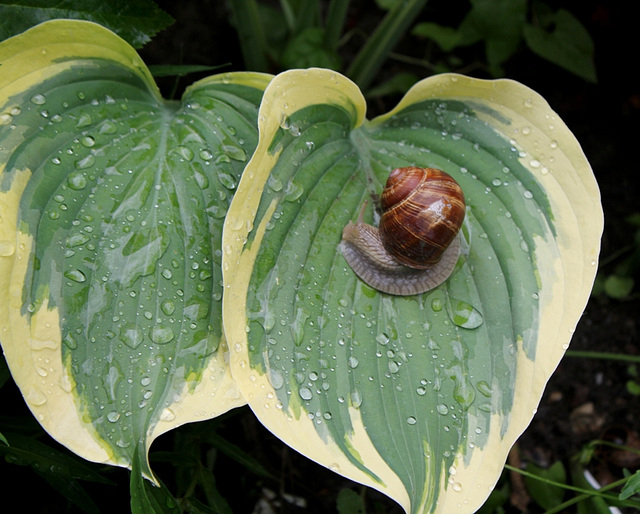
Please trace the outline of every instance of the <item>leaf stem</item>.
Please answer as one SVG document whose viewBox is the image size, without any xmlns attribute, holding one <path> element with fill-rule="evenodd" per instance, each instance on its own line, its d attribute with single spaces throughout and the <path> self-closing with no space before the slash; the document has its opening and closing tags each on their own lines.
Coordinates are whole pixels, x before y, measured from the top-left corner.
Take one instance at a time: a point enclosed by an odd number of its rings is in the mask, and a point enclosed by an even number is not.
<svg viewBox="0 0 640 514">
<path fill-rule="evenodd" d="M 536 475 L 525 470 L 506 464 L 505 469 L 519 473 L 529 478 L 543 482 L 553 486 L 572 491 L 580 494 L 571 499 L 566 501 L 550 510 L 545 511 L 545 514 L 552 514 L 563 511 L 567 507 L 576 503 L 594 496 L 597 496 L 609 501 L 620 503 L 619 497 L 609 494 L 602 494 L 607 491 L 623 485 L 627 482 L 628 478 L 624 478 L 602 487 L 599 489 L 590 490 L 554 481 L 550 479 Z M 634 506 L 637 503 L 632 502 Z"/>
<path fill-rule="evenodd" d="M 234 9 L 236 28 L 246 69 L 264 72 L 268 71 L 266 52 L 267 47 L 263 24 L 260 19 L 258 8 L 256 0 L 237 0 L 232 3 Z"/>
<path fill-rule="evenodd" d="M 359 52 L 346 73 L 362 90 L 366 90 L 373 80 L 389 54 L 425 5 L 428 0 L 407 0 L 398 3 L 384 18 Z"/>
<path fill-rule="evenodd" d="M 627 362 L 636 363 L 640 363 L 640 356 L 628 355 L 609 352 L 580 351 L 580 350 L 570 350 L 566 352 L 566 356 L 575 357 L 591 358 L 598 359 L 617 360 Z"/>
<path fill-rule="evenodd" d="M 350 0 L 332 0 L 330 3 L 325 24 L 325 31 L 324 42 L 326 47 L 335 50 L 337 49 L 344 26 L 346 17 L 348 11 Z"/>
</svg>

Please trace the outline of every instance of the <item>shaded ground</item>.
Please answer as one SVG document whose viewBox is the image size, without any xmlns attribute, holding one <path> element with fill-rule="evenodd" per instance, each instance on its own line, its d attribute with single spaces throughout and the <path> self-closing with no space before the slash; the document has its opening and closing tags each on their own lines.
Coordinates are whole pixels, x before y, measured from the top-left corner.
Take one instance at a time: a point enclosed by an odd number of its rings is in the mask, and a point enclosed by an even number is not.
<svg viewBox="0 0 640 514">
<path fill-rule="evenodd" d="M 637 63 L 636 28 L 624 2 L 590 1 L 573 4 L 572 11 L 587 27 L 595 41 L 599 85 L 591 85 L 526 52 L 509 62 L 505 74 L 539 91 L 575 133 L 590 161 L 600 185 L 606 222 L 601 253 L 605 258 L 630 244 L 631 231 L 624 219 L 631 213 L 640 212 L 638 166 L 632 159 L 637 143 L 640 108 L 640 88 L 637 80 L 630 78 Z M 531 425 L 518 442 L 518 456 L 522 462 L 533 462 L 545 467 L 561 459 L 567 466 L 586 444 L 608 433 L 622 434 L 632 443 L 640 431 L 640 397 L 627 391 L 627 382 L 635 377 L 629 365 L 618 361 L 566 356 L 549 382 L 537 413 Z M 182 443 L 187 444 L 190 437 L 200 438 L 207 426 L 254 456 L 276 479 L 260 478 L 225 455 L 212 451 L 205 458 L 215 459 L 217 485 L 236 513 L 249 513 L 267 490 L 273 491 L 279 505 L 275 512 L 334 512 L 337 493 L 345 487 L 361 492 L 359 486 L 319 466 L 291 450 L 264 429 L 248 409 L 244 407 L 208 424 L 180 428 Z M 242 69 L 240 55 L 228 53 L 238 46 L 218 1 L 182 1 L 165 7 L 178 21 L 141 52 L 148 63 L 233 64 L 227 69 Z M 575 333 L 570 349 L 639 355 L 639 326 L 640 298 L 637 292 L 630 298 L 621 302 L 604 297 L 591 300 Z M 61 500 L 53 505 L 50 499 L 57 498 L 54 490 L 27 468 L 4 465 L 0 490 L 8 494 L 30 481 L 40 493 L 24 497 L 21 509 L 26 512 L 73 512 Z M 105 509 L 128 510 L 128 480 L 125 471 L 116 470 L 109 474 L 118 487 L 95 486 L 95 494 Z M 596 453 L 589 468 L 602 483 L 621 476 L 620 462 L 612 463 L 610 454 Z M 401 512 L 397 506 L 374 491 L 366 490 L 369 512 Z M 3 395 L 10 395 L 11 413 L 17 417 L 27 415 L 18 392 L 4 386 Z M 352 2 L 361 9 L 352 23 L 374 23 L 377 11 L 362 8 L 362 2 Z M 168 481 L 175 475 L 174 463 L 154 463 L 159 476 Z M 167 434 L 153 447 L 154 452 L 171 448 L 175 440 Z M 301 508 L 282 500 L 281 492 L 303 499 L 306 506 Z M 481 48 L 473 48 L 462 56 L 472 62 L 482 55 Z M 385 73 L 405 70 L 408 66 L 392 61 Z M 392 99 L 372 106 L 384 112 L 396 102 Z M 434 12 L 434 16 L 454 18 L 455 12 Z M 503 506 L 507 512 L 520 512 L 508 502 Z M 484 78 L 482 70 L 476 67 L 470 74 Z M 623 462 L 631 469 L 639 464 L 631 459 Z M 399 51 L 412 52 L 412 45 L 406 43 Z M 161 85 L 166 92 L 173 84 L 167 80 Z M 528 512 L 539 512 L 538 508 L 530 502 Z M 444 3 L 434 0 L 432 10 Z M 183 83 L 191 83 L 195 77 L 188 77 Z M 625 57 L 630 47 L 633 58 Z M 614 457 L 631 458 L 627 454 Z"/>
</svg>

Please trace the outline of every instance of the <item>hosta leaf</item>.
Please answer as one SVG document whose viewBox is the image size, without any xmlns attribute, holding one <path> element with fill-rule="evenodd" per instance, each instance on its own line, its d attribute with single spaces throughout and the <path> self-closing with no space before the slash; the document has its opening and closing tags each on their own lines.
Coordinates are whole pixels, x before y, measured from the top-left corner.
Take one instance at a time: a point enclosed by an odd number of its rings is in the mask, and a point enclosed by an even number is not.
<svg viewBox="0 0 640 514">
<path fill-rule="evenodd" d="M 2 2 L 0 6 L 0 39 L 5 39 L 24 31 L 44 21 L 59 18 L 84 20 L 96 22 L 108 28 L 137 48 L 141 47 L 148 42 L 158 32 L 172 23 L 172 18 L 158 7 L 156 3 L 151 0 L 113 0 L 106 2 L 99 0 L 84 0 L 80 2 L 73 0 L 18 0 L 9 2 Z"/>
<path fill-rule="evenodd" d="M 594 277 L 603 222 L 598 189 L 589 165 L 574 137 L 541 96 L 513 81 L 481 81 L 454 75 L 440 75 L 417 83 L 391 113 L 366 122 L 364 100 L 355 85 L 340 75 L 323 70 L 297 71 L 281 74 L 267 86 L 259 114 L 259 142 L 230 207 L 223 234 L 225 293 L 222 310 L 234 378 L 259 419 L 283 441 L 325 466 L 388 494 L 412 512 L 473 511 L 481 505 L 497 480 L 510 447 L 532 419 L 545 384 L 561 358 L 588 297 Z M 400 297 L 381 294 L 359 281 L 338 250 L 343 228 L 349 220 L 355 220 L 366 202 L 365 219 L 372 220 L 372 196 L 378 196 L 391 168 L 410 165 L 442 168 L 457 179 L 465 192 L 467 204 L 461 256 L 452 276 L 440 287 L 423 295 Z"/>
<path fill-rule="evenodd" d="M 223 219 L 239 177 L 257 141 L 257 107 L 270 76 L 254 74 L 233 74 L 210 77 L 189 87 L 180 103 L 163 101 L 145 65 L 130 46 L 108 30 L 88 22 L 54 20 L 0 44 L 0 293 L 4 302 L 0 311 L 0 338 L 13 376 L 36 418 L 52 436 L 86 459 L 131 467 L 134 454 L 144 461 L 137 464 L 148 477 L 147 448 L 158 435 L 186 422 L 212 417 L 244 402 L 229 375 L 221 323 L 221 235 Z"/>
</svg>

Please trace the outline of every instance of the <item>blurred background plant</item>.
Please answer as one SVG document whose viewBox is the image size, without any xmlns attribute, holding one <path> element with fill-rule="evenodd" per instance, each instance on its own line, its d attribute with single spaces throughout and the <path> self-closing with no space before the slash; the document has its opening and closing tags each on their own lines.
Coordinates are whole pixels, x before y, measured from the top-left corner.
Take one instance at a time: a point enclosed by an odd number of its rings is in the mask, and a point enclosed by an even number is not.
<svg viewBox="0 0 640 514">
<path fill-rule="evenodd" d="M 573 338 L 572 348 L 550 381 L 536 417 L 511 454 L 503 475 L 481 513 L 544 512 L 609 513 L 611 507 L 628 512 L 640 489 L 639 432 L 640 385 L 638 339 L 640 300 L 635 290 L 640 258 L 640 215 L 628 210 L 637 206 L 638 180 L 629 149 L 634 148 L 640 107 L 640 93 L 626 49 L 636 47 L 635 22 L 627 2 L 620 1 L 450 0 L 278 0 L 185 0 L 178 2 L 143 0 L 0 0 L 0 41 L 45 20 L 64 17 L 90 20 L 109 27 L 139 49 L 167 98 L 179 97 L 184 86 L 214 71 L 248 70 L 275 73 L 291 68 L 322 66 L 343 72 L 359 85 L 370 100 L 370 116 L 389 110 L 412 84 L 430 74 L 451 71 L 483 78 L 510 77 L 539 91 L 575 133 L 592 165 L 601 186 L 606 222 L 600 269 L 593 297 Z M 209 421 L 184 426 L 161 437 L 151 450 L 152 466 L 172 494 L 157 500 L 185 512 L 326 513 L 401 512 L 398 506 L 375 491 L 361 487 L 295 453 L 263 428 L 245 407 Z M 4 457 L 0 491 L 13 500 L 26 483 L 34 494 L 19 497 L 24 512 L 101 512 L 129 510 L 129 475 L 124 471 L 83 461 L 52 440 L 30 415 L 2 359 L 0 363 L 0 452 Z"/>
<path fill-rule="evenodd" d="M 369 97 L 404 92 L 424 75 L 449 71 L 467 73 L 481 69 L 494 79 L 505 75 L 504 65 L 512 58 L 527 58 L 525 49 L 590 82 L 596 82 L 593 41 L 583 24 L 568 10 L 551 6 L 541 1 L 519 0 L 478 0 L 446 2 L 442 0 L 376 0 L 380 13 L 380 20 L 369 29 L 357 23 L 348 1 L 282 0 L 278 3 L 254 0 L 240 0 L 228 3 L 232 8 L 232 23 L 237 32 L 246 68 L 258 71 L 275 72 L 293 68 L 324 67 L 342 72 L 352 79 Z M 407 65 L 416 70 L 391 75 L 379 72 L 388 59 Z M 461 51 L 473 45 L 483 47 L 483 59 L 468 63 Z M 405 40 L 401 50 L 395 50 L 400 40 Z"/>
</svg>

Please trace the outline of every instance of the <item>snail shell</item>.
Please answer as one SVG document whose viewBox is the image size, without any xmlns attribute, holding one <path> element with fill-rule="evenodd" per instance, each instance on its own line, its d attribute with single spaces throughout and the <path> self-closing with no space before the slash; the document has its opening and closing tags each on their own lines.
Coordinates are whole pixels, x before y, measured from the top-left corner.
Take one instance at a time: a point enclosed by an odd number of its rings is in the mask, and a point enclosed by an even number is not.
<svg viewBox="0 0 640 514">
<path fill-rule="evenodd" d="M 449 277 L 455 266 L 460 252 L 460 242 L 457 236 L 465 215 L 465 201 L 461 188 L 451 176 L 440 170 L 429 168 L 406 167 L 393 170 L 388 179 L 381 197 L 382 212 L 379 229 L 362 222 L 363 210 L 356 223 L 350 222 L 344 227 L 341 246 L 343 256 L 356 274 L 369 285 L 383 292 L 398 295 L 409 295 L 421 293 L 437 287 Z"/>
</svg>

